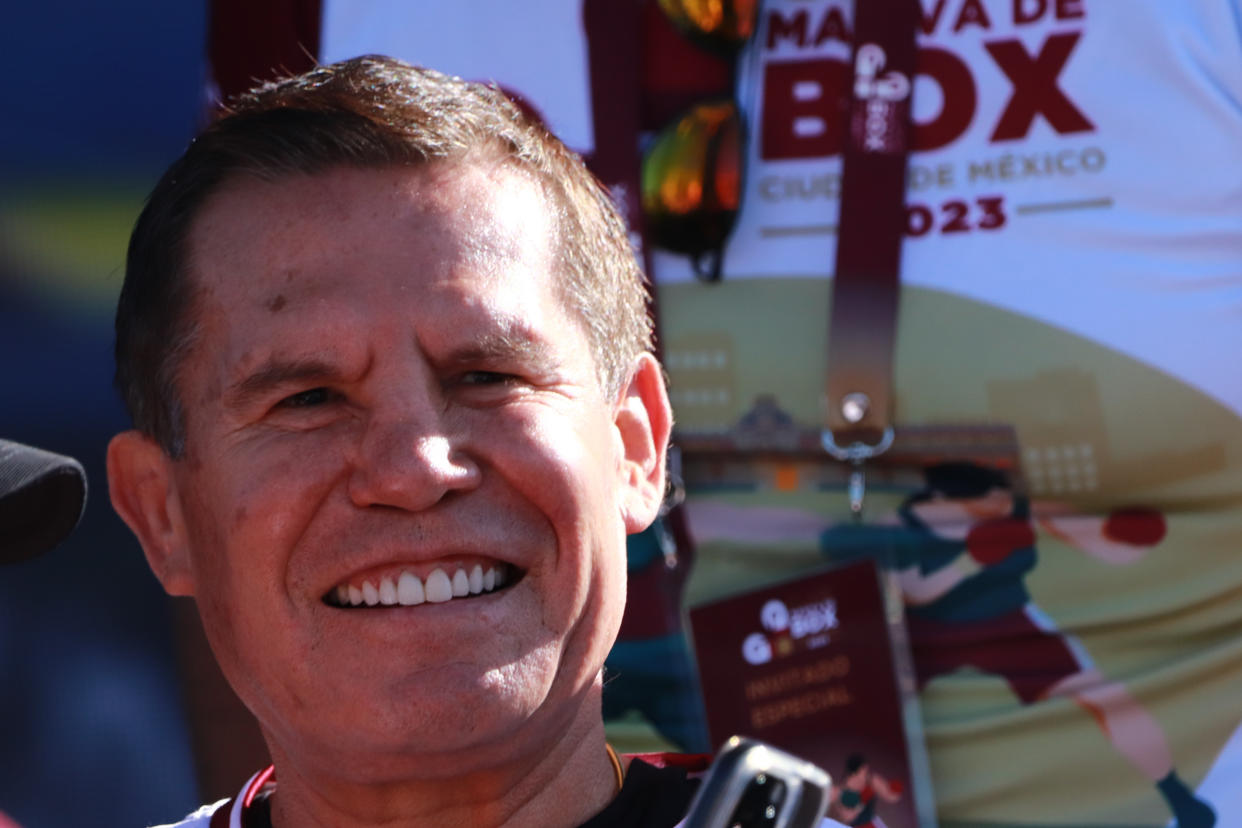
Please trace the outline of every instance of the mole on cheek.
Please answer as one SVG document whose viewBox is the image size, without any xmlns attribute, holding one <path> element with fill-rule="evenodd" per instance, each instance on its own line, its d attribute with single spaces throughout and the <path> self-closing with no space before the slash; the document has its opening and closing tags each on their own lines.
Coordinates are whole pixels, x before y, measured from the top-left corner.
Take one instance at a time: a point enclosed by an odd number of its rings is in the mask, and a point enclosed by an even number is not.
<svg viewBox="0 0 1242 828">
<path fill-rule="evenodd" d="M 273 313 L 277 313 L 283 309 L 287 303 L 286 298 L 282 295 L 278 295 L 266 302 L 266 306 L 269 311 Z"/>
<path fill-rule="evenodd" d="M 248 510 L 244 504 L 237 508 L 233 517 L 233 525 L 236 527 L 240 526 L 245 523 L 248 516 Z"/>
</svg>

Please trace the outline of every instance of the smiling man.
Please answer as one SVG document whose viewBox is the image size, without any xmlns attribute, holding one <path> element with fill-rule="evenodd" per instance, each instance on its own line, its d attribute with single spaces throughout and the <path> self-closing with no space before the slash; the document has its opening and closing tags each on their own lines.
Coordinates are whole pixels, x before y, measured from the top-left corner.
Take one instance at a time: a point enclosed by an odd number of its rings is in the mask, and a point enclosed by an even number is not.
<svg viewBox="0 0 1242 828">
<path fill-rule="evenodd" d="M 244 97 L 197 139 L 157 185 L 134 231 L 117 318 L 117 379 L 136 426 L 113 439 L 108 456 L 111 496 L 168 592 L 195 598 L 214 653 L 235 690 L 257 718 L 275 763 L 231 802 L 205 807 L 181 824 L 242 826 L 467 825 L 673 825 L 694 791 L 681 770 L 619 760 L 606 742 L 600 714 L 601 667 L 620 623 L 625 596 L 625 535 L 645 529 L 660 507 L 671 418 L 660 369 L 653 356 L 642 280 L 620 218 L 578 159 L 494 91 L 382 58 L 361 58 L 263 87 Z"/>
</svg>

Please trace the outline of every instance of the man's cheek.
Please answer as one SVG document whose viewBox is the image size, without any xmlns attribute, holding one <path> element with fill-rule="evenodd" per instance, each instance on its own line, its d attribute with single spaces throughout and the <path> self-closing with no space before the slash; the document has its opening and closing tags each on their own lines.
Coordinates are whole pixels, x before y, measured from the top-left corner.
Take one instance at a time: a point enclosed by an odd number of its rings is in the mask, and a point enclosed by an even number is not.
<svg viewBox="0 0 1242 828">
<path fill-rule="evenodd" d="M 235 537 L 246 537 L 279 547 L 287 540 L 297 536 L 326 496 L 326 491 L 337 477 L 325 471 L 323 460 L 310 453 L 305 464 L 284 459 L 240 472 L 233 504 L 231 534 Z"/>
</svg>

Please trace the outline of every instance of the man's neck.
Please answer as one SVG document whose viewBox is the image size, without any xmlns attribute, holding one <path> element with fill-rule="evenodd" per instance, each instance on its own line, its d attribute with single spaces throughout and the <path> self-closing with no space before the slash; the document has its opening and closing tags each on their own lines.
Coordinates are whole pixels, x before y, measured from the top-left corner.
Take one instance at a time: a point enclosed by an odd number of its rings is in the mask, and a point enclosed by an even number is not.
<svg viewBox="0 0 1242 828">
<path fill-rule="evenodd" d="M 273 828 L 328 826 L 342 828 L 382 825 L 435 828 L 439 826 L 505 826 L 509 828 L 577 826 L 604 808 L 618 794 L 616 774 L 606 748 L 603 725 L 597 717 L 582 727 L 572 727 L 544 748 L 513 752 L 504 761 L 457 774 L 370 784 L 327 774 L 304 774 L 275 748 L 277 788 L 272 801 Z M 500 750 L 511 750 L 511 745 L 501 745 Z"/>
</svg>

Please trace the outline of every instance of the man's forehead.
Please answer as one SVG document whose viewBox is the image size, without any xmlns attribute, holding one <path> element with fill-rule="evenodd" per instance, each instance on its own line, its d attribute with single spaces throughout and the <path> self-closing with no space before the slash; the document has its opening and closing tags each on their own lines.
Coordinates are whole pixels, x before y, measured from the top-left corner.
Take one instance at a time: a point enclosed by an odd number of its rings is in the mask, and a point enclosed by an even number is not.
<svg viewBox="0 0 1242 828">
<path fill-rule="evenodd" d="M 231 179 L 209 202 L 192 230 L 189 269 L 197 289 L 195 321 L 220 331 L 253 325 L 253 318 L 231 318 L 243 309 L 261 312 L 266 328 L 282 328 L 323 306 L 321 300 L 357 298 L 369 290 L 397 291 L 394 300 L 413 291 L 447 297 L 466 295 L 472 308 L 498 324 L 509 314 L 516 314 L 506 335 L 509 345 L 530 337 L 525 324 L 551 310 L 539 296 L 562 298 L 555 273 L 558 258 L 551 242 L 552 223 L 542 188 L 509 165 L 490 162 L 466 164 L 435 163 L 420 167 L 336 168 L 320 173 L 268 181 L 252 177 Z M 460 295 L 463 274 L 478 287 Z M 240 338 L 253 341 L 254 330 Z"/>
<path fill-rule="evenodd" d="M 335 166 L 322 171 L 269 178 L 240 174 L 229 177 L 206 201 L 189 229 L 189 272 L 196 281 L 220 265 L 217 275 L 231 273 L 237 258 L 261 251 L 286 259 L 264 263 L 268 270 L 309 260 L 342 238 L 358 238 L 358 243 L 397 249 L 432 246 L 465 262 L 484 267 L 536 251 L 550 253 L 556 245 L 557 220 L 546 192 L 533 176 L 501 160 L 484 157 L 470 160 L 432 162 L 416 166 L 366 167 Z M 344 230 L 370 225 L 393 230 L 387 237 L 377 232 L 364 242 L 362 236 L 345 235 Z M 310 240 L 299 235 L 308 223 L 335 230 Z"/>
</svg>

